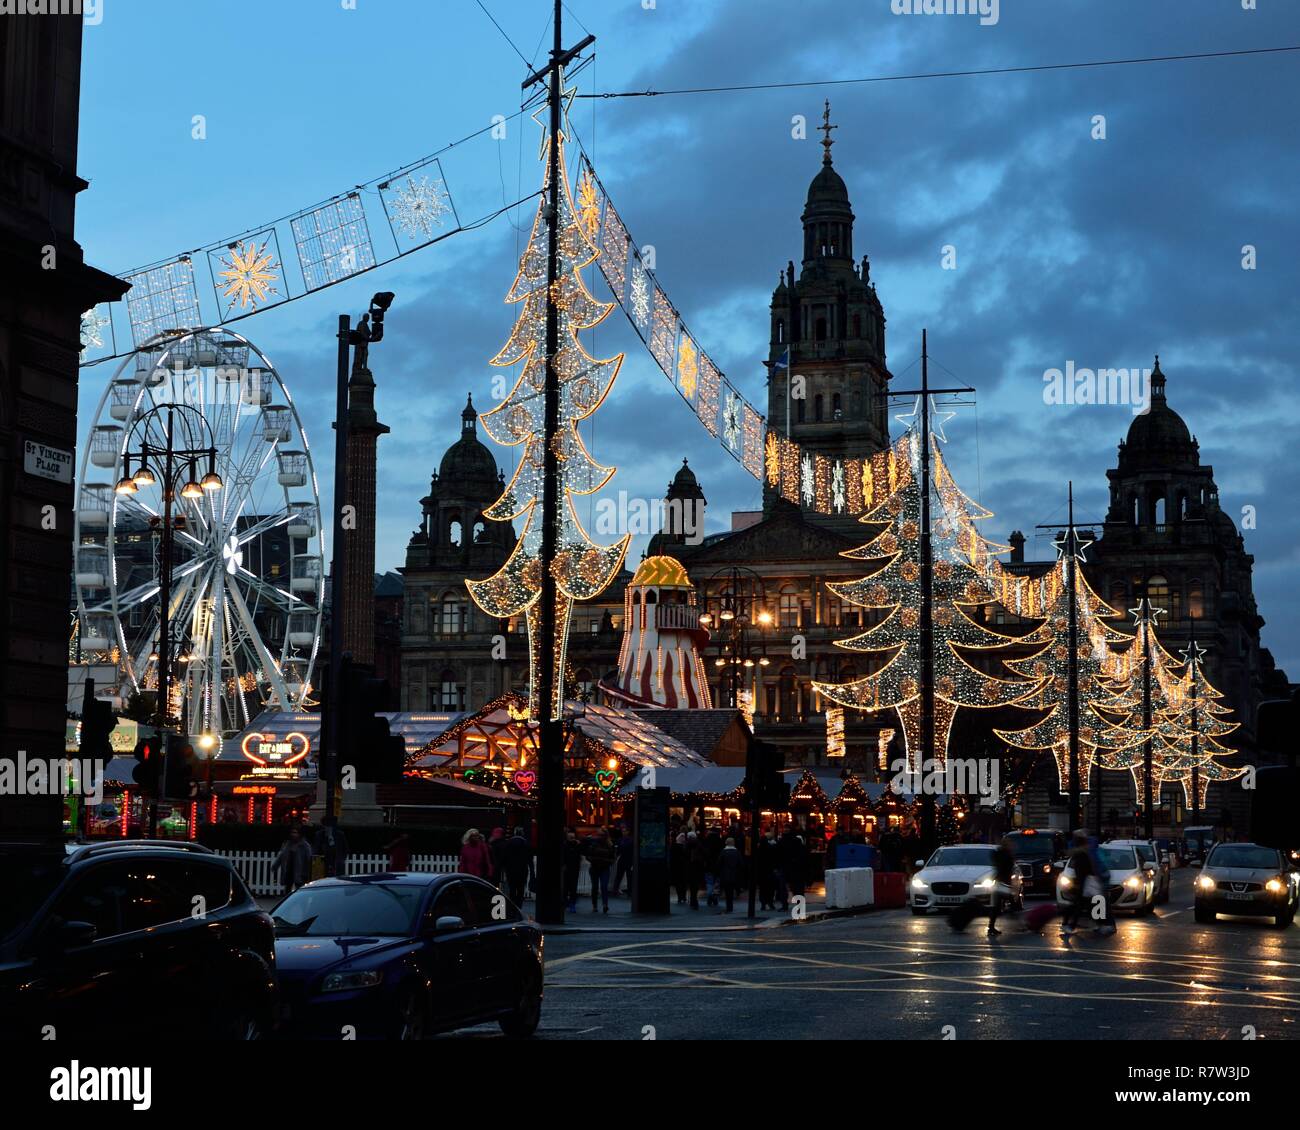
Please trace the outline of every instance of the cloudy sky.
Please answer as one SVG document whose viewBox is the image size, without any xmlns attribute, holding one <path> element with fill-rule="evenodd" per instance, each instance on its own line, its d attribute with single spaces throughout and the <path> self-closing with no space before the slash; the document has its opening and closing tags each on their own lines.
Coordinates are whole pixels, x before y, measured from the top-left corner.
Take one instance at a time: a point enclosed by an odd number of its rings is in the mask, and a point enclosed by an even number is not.
<svg viewBox="0 0 1300 1130">
<path fill-rule="evenodd" d="M 1146 367 L 1159 352 L 1171 402 L 1196 434 L 1232 517 L 1253 506 L 1257 528 L 1245 530 L 1267 644 L 1294 678 L 1300 670 L 1300 603 L 1294 599 L 1300 544 L 1293 466 L 1300 229 L 1295 218 L 1300 53 L 1064 71 L 575 102 L 573 124 L 636 241 L 656 246 L 659 281 L 717 364 L 761 408 L 770 294 L 785 260 L 800 257 L 799 210 L 821 157 L 817 137 L 792 138 L 794 117 L 818 118 L 826 96 L 837 124 L 835 157 L 856 211 L 855 249 L 868 253 L 889 324 L 889 367 L 900 376 L 916 361 L 923 326 L 935 360 L 979 394 L 949 427 L 951 465 L 966 490 L 993 511 L 991 537 L 1061 518 L 1069 478 L 1084 518 L 1104 515 L 1107 471 L 1133 415 L 1130 407 L 1045 405 L 1042 374 L 1053 367 Z M 550 0 L 484 0 L 504 35 L 475 0 L 221 0 L 105 0 L 103 22 L 86 30 L 80 173 L 92 182 L 80 200 L 78 234 L 91 262 L 117 273 L 247 230 L 385 173 L 518 110 L 525 58 L 543 57 Z M 581 93 L 832 80 L 1300 45 L 1300 5 L 1262 0 L 1253 12 L 1234 0 L 1002 0 L 996 25 L 968 16 L 895 15 L 888 0 L 567 0 L 566 43 L 594 32 L 597 61 L 578 78 Z M 361 312 L 376 289 L 397 291 L 386 340 L 372 351 L 379 413 L 394 431 L 381 441 L 378 569 L 400 566 L 431 473 L 456 435 L 466 392 L 489 405 L 493 355 L 509 334 L 514 311 L 503 304 L 533 212 L 530 205 L 341 286 L 243 321 L 238 327 L 273 358 L 302 410 L 325 492 L 329 484 L 336 314 Z M 592 452 L 620 468 L 610 488 L 656 498 L 685 456 L 709 496 L 709 530 L 727 528 L 731 510 L 757 508 L 761 490 L 695 421 L 617 311 L 595 333 L 594 351 L 628 353 L 618 384 L 593 421 Z M 540 184 L 536 128 L 526 118 L 451 151 L 443 168 L 463 221 L 520 199 Z M 82 428 L 88 428 L 108 367 L 97 367 L 83 381 Z M 1242 270 L 1244 245 L 1256 247 L 1257 270 Z M 942 269 L 943 247 L 955 247 L 957 270 Z M 1095 115 L 1105 115 L 1105 140 L 1093 139 Z M 1029 556 L 1048 556 L 1047 542 L 1030 540 Z M 191 137 L 199 113 L 208 136 Z"/>
</svg>

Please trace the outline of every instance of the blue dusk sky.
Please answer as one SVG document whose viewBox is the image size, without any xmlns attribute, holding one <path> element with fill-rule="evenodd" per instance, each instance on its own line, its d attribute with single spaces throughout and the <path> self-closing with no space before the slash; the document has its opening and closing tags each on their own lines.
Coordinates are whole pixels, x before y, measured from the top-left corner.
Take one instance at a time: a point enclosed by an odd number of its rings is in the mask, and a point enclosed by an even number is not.
<svg viewBox="0 0 1300 1130">
<path fill-rule="evenodd" d="M 1233 519 L 1253 507 L 1255 529 L 1244 529 L 1267 645 L 1294 678 L 1300 670 L 1294 439 L 1300 273 L 1295 108 L 1300 102 L 1300 52 L 1096 69 L 575 102 L 572 123 L 636 242 L 655 245 L 659 281 L 714 362 L 763 410 L 769 303 L 779 268 L 801 255 L 800 208 L 821 159 L 820 136 L 791 137 L 796 114 L 814 125 L 828 96 L 837 128 L 834 157 L 856 210 L 855 251 L 868 254 L 888 322 L 889 368 L 911 388 L 923 327 L 935 361 L 979 394 L 947 427 L 950 464 L 965 490 L 996 514 L 984 527 L 995 540 L 1025 529 L 1031 558 L 1050 555 L 1031 527 L 1063 517 L 1067 480 L 1073 479 L 1081 517 L 1105 515 L 1107 476 L 1133 408 L 1045 404 L 1043 373 L 1052 368 L 1145 368 L 1159 352 L 1171 402 L 1197 437 Z M 474 0 L 103 0 L 103 21 L 85 29 L 79 171 L 92 185 L 80 198 L 77 234 L 91 263 L 117 274 L 249 230 L 397 168 L 518 110 L 525 63 Z M 580 92 L 785 83 L 1300 45 L 1300 4 L 1261 0 L 1253 11 L 1236 0 L 1002 0 L 994 25 L 973 16 L 895 15 L 888 0 L 567 0 L 565 43 L 596 34 L 596 60 L 577 79 Z M 371 351 L 379 415 L 393 430 L 380 441 L 377 570 L 399 567 L 432 473 L 457 432 L 467 391 L 487 408 L 495 372 L 486 362 L 509 336 L 515 309 L 503 304 L 535 209 L 532 203 L 357 279 L 245 320 L 237 326 L 274 360 L 302 412 L 329 508 L 336 315 L 361 313 L 375 290 L 396 291 L 385 341 Z M 627 352 L 620 379 L 587 433 L 595 457 L 620 468 L 606 491 L 656 499 L 686 457 L 708 495 L 708 532 L 729 528 L 731 512 L 760 506 L 761 489 L 698 423 L 616 309 L 587 344 L 598 355 Z M 526 117 L 453 150 L 443 168 L 463 221 L 509 204 L 539 187 L 538 130 Z M 549 43 L 550 0 L 483 0 L 523 56 L 541 60 Z M 87 370 L 80 402 L 84 433 L 111 367 Z M 206 118 L 206 140 L 191 137 L 194 115 Z M 943 247 L 956 248 L 956 270 L 943 270 Z M 1256 248 L 1256 270 L 1241 266 L 1246 244 Z M 1105 115 L 1106 139 L 1093 139 L 1095 115 Z M 515 453 L 495 452 L 508 474 Z"/>
</svg>

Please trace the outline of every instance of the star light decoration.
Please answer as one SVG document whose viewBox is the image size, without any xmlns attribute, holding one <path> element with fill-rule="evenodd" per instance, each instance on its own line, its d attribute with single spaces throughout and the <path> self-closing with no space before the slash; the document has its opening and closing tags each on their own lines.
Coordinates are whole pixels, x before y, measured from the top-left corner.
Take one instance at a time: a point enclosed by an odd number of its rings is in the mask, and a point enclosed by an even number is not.
<svg viewBox="0 0 1300 1130">
<path fill-rule="evenodd" d="M 105 344 L 101 330 L 111 324 L 111 319 L 99 315 L 98 308 L 93 307 L 81 314 L 80 325 L 80 337 L 81 343 L 80 358 L 84 359 L 89 350 L 102 348 Z"/>
<path fill-rule="evenodd" d="M 856 581 L 829 583 L 831 591 L 850 604 L 884 613 L 870 628 L 836 646 L 874 657 L 879 666 L 875 672 L 841 685 L 814 681 L 814 691 L 837 705 L 868 711 L 895 709 L 902 725 L 909 768 L 916 770 L 926 758 L 945 763 L 952 722 L 959 707 L 986 709 L 1018 703 L 1037 689 L 1037 682 L 989 675 L 970 662 L 966 655 L 1008 647 L 1017 637 L 995 631 L 973 617 L 971 609 L 992 603 L 994 555 L 1004 549 L 981 538 L 972 522 L 991 515 L 959 492 L 932 437 L 931 514 L 937 518 L 931 536 L 932 649 L 933 749 L 923 749 L 921 642 L 922 570 L 920 436 L 913 430 L 863 464 L 862 477 L 864 503 L 868 508 L 859 520 L 878 530 L 865 545 L 842 555 L 874 565 L 873 571 Z"/>
<path fill-rule="evenodd" d="M 442 179 L 431 180 L 426 176 L 420 176 L 418 180 L 409 174 L 397 188 L 390 200 L 397 226 L 412 239 L 431 238 L 435 228 L 443 226 L 450 209 L 447 201 L 445 185 Z"/>
<path fill-rule="evenodd" d="M 256 308 L 270 296 L 279 293 L 274 284 L 279 278 L 275 256 L 269 251 L 270 237 L 259 246 L 255 241 L 240 241 L 229 246 L 227 255 L 221 256 L 221 262 L 227 269 L 218 274 L 227 285 L 222 297 L 230 298 L 227 313 L 238 305 L 241 309 Z"/>
<path fill-rule="evenodd" d="M 485 579 L 465 581 L 473 601 L 493 620 L 525 614 L 529 645 L 530 718 L 559 718 L 562 712 L 568 638 L 573 602 L 597 597 L 609 584 L 624 561 L 630 534 L 610 546 L 595 545 L 583 527 L 574 506 L 574 495 L 590 495 L 606 484 L 616 470 L 596 463 L 583 442 L 577 425 L 596 411 L 615 381 L 624 355 L 598 360 L 582 347 L 578 334 L 603 322 L 614 306 L 593 297 L 580 272 L 600 255 L 582 224 L 570 190 L 564 153 L 564 131 L 550 141 L 558 147 L 559 186 L 556 214 L 549 222 L 550 166 L 545 138 L 541 154 L 546 172 L 532 230 L 506 301 L 520 308 L 507 343 L 490 362 L 499 367 L 523 366 L 510 395 L 480 419 L 488 435 L 499 445 L 523 447 L 516 472 L 498 500 L 482 512 L 489 521 L 523 521 L 513 552 L 497 572 Z M 559 428 L 554 441 L 560 504 L 555 520 L 557 552 L 551 569 L 556 591 L 554 650 L 550 656 L 540 654 L 543 581 L 541 555 L 545 449 L 546 328 L 551 297 L 558 315 L 559 347 L 553 361 L 560 381 Z M 552 293 L 547 284 L 547 250 L 550 221 L 557 225 L 560 273 Z M 539 701 L 542 665 L 549 665 L 553 694 L 549 704 Z"/>
<path fill-rule="evenodd" d="M 929 399 L 930 407 L 929 414 L 931 431 L 940 441 L 947 443 L 947 437 L 942 426 L 948 421 L 955 417 L 956 413 L 950 410 L 940 408 L 936 402 L 932 394 Z M 914 430 L 919 428 L 920 422 L 921 397 L 917 396 L 911 412 L 895 415 L 895 420 L 904 424 L 908 430 Z"/>
<path fill-rule="evenodd" d="M 699 370 L 698 352 L 690 338 L 683 333 L 679 341 L 677 370 L 678 374 L 678 382 L 682 395 L 689 400 L 694 398 L 696 390 Z"/>
</svg>

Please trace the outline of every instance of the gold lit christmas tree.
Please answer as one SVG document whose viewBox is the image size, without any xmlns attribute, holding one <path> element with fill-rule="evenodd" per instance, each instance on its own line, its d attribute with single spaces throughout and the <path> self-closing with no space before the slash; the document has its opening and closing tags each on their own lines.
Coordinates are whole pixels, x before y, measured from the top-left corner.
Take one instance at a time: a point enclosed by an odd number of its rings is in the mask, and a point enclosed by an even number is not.
<svg viewBox="0 0 1300 1130">
<path fill-rule="evenodd" d="M 1036 682 L 999 678 L 977 668 L 967 656 L 1004 647 L 1015 640 L 977 621 L 975 611 L 993 603 L 999 547 L 988 542 L 977 532 L 973 521 L 990 515 L 958 490 L 931 435 L 931 581 L 933 632 L 934 751 L 923 750 L 922 643 L 922 570 L 921 441 L 918 431 L 912 429 L 884 452 L 878 453 L 863 465 L 862 486 L 866 511 L 860 521 L 882 527 L 864 546 L 843 555 L 877 566 L 862 579 L 828 585 L 835 594 L 860 607 L 884 614 L 864 632 L 836 645 L 873 657 L 879 668 L 847 684 L 813 683 L 817 693 L 839 705 L 867 711 L 895 709 L 902 725 L 910 770 L 921 768 L 923 759 L 945 762 L 951 725 L 958 707 L 991 708 L 1017 703 L 1036 690 Z"/>
<path fill-rule="evenodd" d="M 578 423 L 594 413 L 612 387 L 624 355 L 596 360 L 582 347 L 578 334 L 603 322 L 613 305 L 596 301 L 580 274 L 600 254 L 590 236 L 591 226 L 572 199 L 564 155 L 564 131 L 546 143 L 559 145 L 558 244 L 560 271 L 553 298 L 558 311 L 559 347 L 554 361 L 560 384 L 560 415 L 555 451 L 559 477 L 556 552 L 552 573 L 556 583 L 555 644 L 552 656 L 540 656 L 542 571 L 541 558 L 545 414 L 548 226 L 545 212 L 550 186 L 549 173 L 519 270 L 505 301 L 521 306 L 509 340 L 490 363 L 503 367 L 522 363 L 522 371 L 509 396 L 480 420 L 489 436 L 500 445 L 523 447 L 517 470 L 502 495 L 483 515 L 494 521 L 524 520 L 515 550 L 494 576 L 467 583 L 473 601 L 490 616 L 498 619 L 525 614 L 529 642 L 532 718 L 543 717 L 539 694 L 541 664 L 550 663 L 554 693 L 549 718 L 561 715 L 568 632 L 573 601 L 593 598 L 606 588 L 623 562 L 630 534 L 611 546 L 599 546 L 590 539 L 573 508 L 573 497 L 599 491 L 616 470 L 599 464 L 591 457 L 578 431 Z M 543 147 L 543 163 L 549 170 L 549 151 Z"/>
</svg>

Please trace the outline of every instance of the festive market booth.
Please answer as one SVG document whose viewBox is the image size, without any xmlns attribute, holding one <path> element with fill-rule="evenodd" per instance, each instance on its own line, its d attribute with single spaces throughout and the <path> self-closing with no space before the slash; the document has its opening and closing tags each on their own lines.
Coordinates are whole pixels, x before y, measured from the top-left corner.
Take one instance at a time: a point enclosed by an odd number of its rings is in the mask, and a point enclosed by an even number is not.
<svg viewBox="0 0 1300 1130">
<path fill-rule="evenodd" d="M 668 787 L 671 791 L 669 810 L 670 826 L 692 824 L 697 828 L 728 828 L 737 823 L 748 829 L 749 823 L 748 802 L 744 785 L 746 773 L 745 766 L 710 765 L 657 770 L 654 779 L 656 787 Z M 633 780 L 626 783 L 620 791 L 621 797 L 630 803 L 638 783 Z M 773 813 L 764 813 L 765 823 L 771 821 Z"/>
<path fill-rule="evenodd" d="M 658 774 L 669 770 L 710 767 L 709 761 L 652 725 L 653 712 L 635 712 L 593 704 L 569 701 L 564 709 L 566 821 L 582 829 L 613 823 L 622 817 L 627 800 L 621 791 L 623 785 L 659 785 Z M 519 804 L 531 804 L 537 781 L 538 748 L 536 726 L 528 720 L 527 700 L 510 693 L 463 717 L 407 757 L 407 780 L 443 783 L 454 788 L 468 784 L 489 789 Z"/>
</svg>

